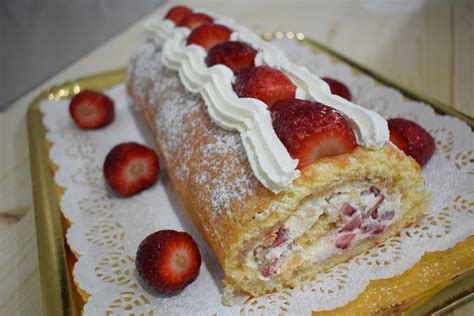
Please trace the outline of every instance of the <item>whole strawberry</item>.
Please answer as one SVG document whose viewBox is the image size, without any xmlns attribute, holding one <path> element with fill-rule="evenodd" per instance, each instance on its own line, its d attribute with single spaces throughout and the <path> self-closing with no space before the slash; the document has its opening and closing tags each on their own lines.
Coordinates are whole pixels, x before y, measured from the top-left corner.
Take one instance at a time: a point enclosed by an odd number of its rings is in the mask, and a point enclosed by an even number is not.
<svg viewBox="0 0 474 316">
<path fill-rule="evenodd" d="M 132 142 L 120 144 L 114 147 L 108 154 L 104 162 L 103 169 L 105 178 L 110 188 L 116 193 L 121 196 L 126 197 L 133 195 L 151 186 L 156 182 L 159 172 L 159 159 L 156 153 L 151 149 L 143 145 Z"/>
<path fill-rule="evenodd" d="M 181 291 L 198 276 L 201 263 L 201 258 L 198 246 L 192 237 L 188 233 L 171 230 L 161 230 L 150 235 L 143 240 L 138 248 L 135 261 L 138 272 L 140 276 L 146 284 L 159 293 L 168 294 L 176 294 Z"/>
<path fill-rule="evenodd" d="M 193 12 L 191 9 L 185 6 L 174 6 L 169 10 L 165 16 L 165 19 L 168 19 L 172 21 L 177 25 L 178 24 L 188 15 L 192 14 Z"/>
<path fill-rule="evenodd" d="M 90 90 L 83 90 L 72 98 L 69 107 L 70 115 L 77 126 L 83 129 L 94 129 L 103 127 L 109 124 L 114 118 L 114 102 L 107 96 L 101 92 Z"/>
<path fill-rule="evenodd" d="M 320 103 L 307 100 L 291 99 L 277 102 L 270 108 L 272 119 L 273 127 L 277 135 L 285 146 L 292 157 L 299 160 L 298 168 L 301 168 L 321 158 L 348 153 L 354 150 L 357 147 L 353 130 L 345 116 L 336 110 Z"/>
<path fill-rule="evenodd" d="M 422 168 L 427 163 L 435 151 L 435 142 L 432 136 L 424 129 L 419 125 L 413 121 L 401 118 L 392 118 L 387 120 L 390 134 L 390 141 L 406 154 L 414 158 Z"/>
<path fill-rule="evenodd" d="M 210 67 L 217 64 L 222 64 L 230 68 L 236 74 L 242 70 L 250 67 L 254 67 L 254 62 L 257 52 L 257 51 L 247 44 L 243 42 L 237 41 L 228 41 L 215 46 L 210 50 L 206 59 L 206 64 Z"/>
<path fill-rule="evenodd" d="M 323 79 L 329 85 L 331 93 L 339 96 L 349 101 L 353 100 L 352 99 L 352 95 L 349 89 L 346 85 L 339 81 L 331 78 L 325 77 L 321 79 Z"/>
<path fill-rule="evenodd" d="M 246 98 L 255 98 L 260 100 L 265 103 L 270 107 L 276 102 L 280 100 L 290 99 L 295 97 L 296 87 L 283 72 L 268 66 L 260 66 L 256 67 L 248 68 L 237 74 L 234 86 L 234 90 L 239 97 Z"/>
</svg>

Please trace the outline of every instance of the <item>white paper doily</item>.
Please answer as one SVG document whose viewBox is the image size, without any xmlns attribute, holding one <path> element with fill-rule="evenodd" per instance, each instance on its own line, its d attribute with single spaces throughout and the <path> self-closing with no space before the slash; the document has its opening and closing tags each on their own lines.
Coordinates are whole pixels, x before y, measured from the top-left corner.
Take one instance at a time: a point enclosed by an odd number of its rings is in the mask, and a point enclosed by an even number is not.
<svg viewBox="0 0 474 316">
<path fill-rule="evenodd" d="M 302 287 L 251 299 L 244 297 L 233 307 L 222 306 L 221 301 L 223 273 L 213 254 L 179 206 L 165 170 L 161 170 L 159 182 L 150 189 L 128 199 L 117 198 L 107 190 L 102 174 L 102 164 L 107 153 L 116 144 L 132 140 L 155 147 L 144 123 L 128 104 L 124 85 L 118 86 L 108 92 L 116 103 L 116 116 L 114 122 L 105 128 L 93 131 L 82 131 L 75 127 L 69 116 L 68 107 L 69 101 L 44 101 L 41 105 L 44 125 L 49 129 L 47 137 L 53 144 L 49 156 L 59 167 L 54 180 L 66 190 L 60 203 L 63 214 L 72 224 L 67 233 L 67 240 L 70 246 L 80 257 L 74 268 L 74 277 L 77 284 L 91 296 L 83 308 L 86 315 L 118 314 L 122 315 L 187 314 L 191 311 L 204 315 L 217 314 L 308 314 L 312 311 L 329 310 L 344 305 L 357 297 L 371 280 L 391 277 L 400 274 L 415 264 L 425 252 L 445 250 L 474 233 L 474 135 L 466 124 L 453 117 L 436 115 L 431 108 L 421 103 L 404 100 L 400 93 L 392 89 L 376 85 L 372 79 L 363 75 L 354 76 L 348 66 L 341 64 L 332 64 L 326 55 L 313 54 L 307 46 L 298 45 L 295 41 L 280 40 L 275 43 L 288 53 L 289 57 L 308 67 L 315 74 L 339 79 L 348 85 L 353 95 L 354 102 L 377 111 L 385 117 L 406 117 L 424 126 L 434 136 L 437 146 L 436 153 L 422 171 L 429 189 L 434 193 L 432 212 L 419 222 L 403 230 L 400 235 L 369 251 L 320 275 L 315 281 L 305 283 Z M 164 228 L 189 231 L 198 242 L 203 260 L 199 277 L 180 294 L 173 297 L 157 297 L 146 292 L 137 281 L 134 259 L 138 244 L 150 233 Z"/>
</svg>

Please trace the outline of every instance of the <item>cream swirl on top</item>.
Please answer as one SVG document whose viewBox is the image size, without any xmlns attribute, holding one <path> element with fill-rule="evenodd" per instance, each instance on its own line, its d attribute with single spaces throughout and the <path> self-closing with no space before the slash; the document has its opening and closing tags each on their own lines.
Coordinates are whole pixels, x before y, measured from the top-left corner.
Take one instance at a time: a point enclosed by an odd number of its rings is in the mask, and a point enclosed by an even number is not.
<svg viewBox="0 0 474 316">
<path fill-rule="evenodd" d="M 223 65 L 206 66 L 205 59 L 208 53 L 199 45 L 186 45 L 186 40 L 190 32 L 189 28 L 175 27 L 173 22 L 155 17 L 144 26 L 148 37 L 162 46 L 163 62 L 168 68 L 178 71 L 181 80 L 186 89 L 192 92 L 200 93 L 204 100 L 211 118 L 216 124 L 228 130 L 235 130 L 240 133 L 251 167 L 256 177 L 262 184 L 273 192 L 278 193 L 290 187 L 293 180 L 301 174 L 296 168 L 298 161 L 292 158 L 273 130 L 271 118 L 267 105 L 257 99 L 249 98 L 238 98 L 232 87 L 234 76 L 233 71 Z M 231 40 L 239 40 L 247 43 L 259 51 L 255 61 L 257 65 L 267 65 L 285 72 L 297 87 L 297 96 L 323 103 L 340 111 L 348 117 L 355 132 L 357 143 L 362 146 L 373 149 L 381 148 L 389 138 L 387 122 L 375 112 L 365 109 L 331 93 L 327 83 L 311 73 L 304 67 L 291 63 L 283 52 L 271 44 L 262 40 L 250 31 L 228 18 L 216 18 L 216 23 L 224 25 L 233 30 Z"/>
</svg>

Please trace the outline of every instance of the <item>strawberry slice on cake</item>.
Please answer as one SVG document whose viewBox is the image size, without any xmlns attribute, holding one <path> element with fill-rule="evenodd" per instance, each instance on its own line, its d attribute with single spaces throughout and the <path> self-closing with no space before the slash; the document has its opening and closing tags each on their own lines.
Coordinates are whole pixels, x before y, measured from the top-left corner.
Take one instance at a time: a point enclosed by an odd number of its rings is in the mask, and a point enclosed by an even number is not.
<svg viewBox="0 0 474 316">
<path fill-rule="evenodd" d="M 260 66 L 249 68 L 237 74 L 233 88 L 237 95 L 242 98 L 254 98 L 258 99 L 266 104 L 270 107 L 276 102 L 282 100 L 294 98 L 296 91 L 296 87 L 284 73 L 268 66 Z"/>
<path fill-rule="evenodd" d="M 302 168 L 307 165 L 319 159 L 326 157 L 349 153 L 355 149 L 356 145 L 355 135 L 348 121 L 344 115 L 334 109 L 320 103 L 314 102 L 308 100 L 292 99 L 277 102 L 271 108 L 273 126 L 277 135 L 288 150 L 292 157 L 299 160 L 298 168 Z"/>
<path fill-rule="evenodd" d="M 218 24 L 204 24 L 194 29 L 188 37 L 187 41 L 187 45 L 193 44 L 198 45 L 202 47 L 207 51 L 208 51 L 215 46 L 229 40 L 232 33 L 232 30 L 225 26 Z"/>
<path fill-rule="evenodd" d="M 165 20 L 166 19 L 173 21 L 176 24 L 178 24 L 187 16 L 193 13 L 193 11 L 189 8 L 185 6 L 173 6 L 168 12 L 165 16 Z"/>
<path fill-rule="evenodd" d="M 216 45 L 210 50 L 206 59 L 206 64 L 210 67 L 217 64 L 222 64 L 230 68 L 236 74 L 240 71 L 250 67 L 254 67 L 254 61 L 257 54 L 257 51 L 247 44 L 243 42 L 237 41 L 229 41 L 221 44 Z"/>
</svg>

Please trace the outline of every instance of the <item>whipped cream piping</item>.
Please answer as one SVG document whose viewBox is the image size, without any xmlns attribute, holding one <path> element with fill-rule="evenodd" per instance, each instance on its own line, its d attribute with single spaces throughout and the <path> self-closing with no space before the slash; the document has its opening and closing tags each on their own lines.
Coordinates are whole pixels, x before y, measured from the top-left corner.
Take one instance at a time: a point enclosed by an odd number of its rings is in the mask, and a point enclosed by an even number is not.
<svg viewBox="0 0 474 316">
<path fill-rule="evenodd" d="M 249 98 L 239 98 L 233 90 L 232 83 L 234 76 L 232 71 L 224 65 L 206 66 L 205 59 L 208 53 L 198 45 L 186 45 L 186 40 L 190 32 L 188 28 L 176 27 L 171 21 L 160 18 L 153 18 L 146 23 L 145 28 L 148 37 L 162 46 L 163 62 L 168 68 L 178 71 L 181 81 L 188 91 L 200 93 L 204 100 L 211 118 L 217 124 L 226 130 L 235 130 L 239 132 L 252 169 L 256 177 L 262 184 L 273 192 L 278 193 L 290 187 L 294 179 L 301 174 L 296 168 L 298 161 L 292 158 L 273 130 L 270 113 L 266 104 L 257 99 Z M 210 15 L 216 17 L 216 22 L 232 29 L 231 40 L 240 40 L 248 43 L 259 51 L 256 60 L 256 65 L 265 64 L 284 71 L 297 87 L 297 96 L 323 103 L 340 111 L 348 117 L 355 131 L 357 144 L 374 149 L 382 147 L 388 139 L 388 129 L 386 121 L 377 113 L 365 109 L 331 93 L 328 84 L 304 68 L 291 63 L 283 52 L 269 43 L 264 41 L 247 29 L 228 18 L 221 18 L 211 13 Z"/>
<path fill-rule="evenodd" d="M 257 99 L 249 98 L 239 98 L 233 90 L 232 85 L 234 74 L 228 67 L 221 65 L 209 67 L 205 64 L 205 58 L 207 54 L 202 47 L 195 45 L 186 46 L 186 40 L 190 31 L 185 28 L 176 28 L 171 24 L 160 21 L 156 23 L 150 22 L 147 26 L 148 34 L 154 34 L 153 39 L 162 46 L 164 64 L 169 68 L 177 71 L 184 86 L 191 92 L 199 92 L 204 100 L 210 116 L 217 125 L 229 130 L 235 130 L 239 132 L 251 167 L 257 179 L 274 193 L 278 193 L 292 185 L 293 180 L 298 177 L 300 173 L 296 168 L 298 161 L 291 158 L 286 149 L 276 135 L 272 126 L 271 117 L 266 104 Z M 172 36 L 165 41 L 162 39 L 170 35 L 169 28 L 173 28 Z"/>
</svg>

